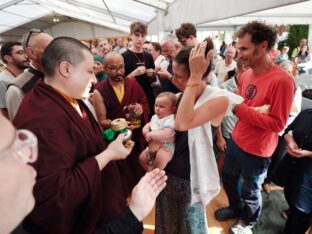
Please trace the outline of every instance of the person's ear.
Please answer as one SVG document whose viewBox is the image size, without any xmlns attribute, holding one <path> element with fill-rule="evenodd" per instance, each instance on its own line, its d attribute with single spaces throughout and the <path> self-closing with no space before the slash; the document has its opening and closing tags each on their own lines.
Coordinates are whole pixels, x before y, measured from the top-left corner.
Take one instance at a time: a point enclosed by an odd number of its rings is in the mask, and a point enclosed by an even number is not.
<svg viewBox="0 0 312 234">
<path fill-rule="evenodd" d="M 172 108 L 173 113 L 175 113 L 177 109 L 178 108 L 174 105 Z"/>
<path fill-rule="evenodd" d="M 261 50 L 266 51 L 268 47 L 268 41 L 263 41 L 260 45 Z"/>
<path fill-rule="evenodd" d="M 27 47 L 25 51 L 28 57 L 32 60 L 36 60 L 37 55 L 35 50 L 31 47 Z"/>
<path fill-rule="evenodd" d="M 4 58 L 5 61 L 7 61 L 7 63 L 14 61 L 13 60 L 12 56 L 10 55 L 5 55 Z"/>
<path fill-rule="evenodd" d="M 107 73 L 107 66 L 105 65 L 103 65 L 103 69 L 102 69 L 104 73 L 108 74 Z"/>
<path fill-rule="evenodd" d="M 59 73 L 64 77 L 69 77 L 72 72 L 73 67 L 72 66 L 69 62 L 65 61 L 63 61 L 59 64 L 58 68 L 59 66 Z"/>
</svg>

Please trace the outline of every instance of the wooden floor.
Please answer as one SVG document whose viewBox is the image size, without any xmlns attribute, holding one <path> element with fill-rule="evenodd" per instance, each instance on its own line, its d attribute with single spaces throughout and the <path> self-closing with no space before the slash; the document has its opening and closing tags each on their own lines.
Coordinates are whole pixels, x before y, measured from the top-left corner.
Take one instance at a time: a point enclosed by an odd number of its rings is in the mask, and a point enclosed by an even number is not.
<svg viewBox="0 0 312 234">
<path fill-rule="evenodd" d="M 211 202 L 207 207 L 206 209 L 208 225 L 209 234 L 229 234 L 229 230 L 230 226 L 236 222 L 236 220 L 229 220 L 231 221 L 221 222 L 217 221 L 214 217 L 214 212 L 219 208 L 224 207 L 228 205 L 228 200 L 226 195 L 223 189 L 222 189 L 219 195 L 214 199 Z M 153 209 L 151 213 L 143 220 L 145 231 L 142 233 L 147 234 L 154 234 L 154 230 L 155 210 Z M 281 188 L 277 186 L 272 186 L 273 190 L 280 190 Z M 312 232 L 307 232 L 306 234 L 310 233 L 311 234 Z"/>
</svg>

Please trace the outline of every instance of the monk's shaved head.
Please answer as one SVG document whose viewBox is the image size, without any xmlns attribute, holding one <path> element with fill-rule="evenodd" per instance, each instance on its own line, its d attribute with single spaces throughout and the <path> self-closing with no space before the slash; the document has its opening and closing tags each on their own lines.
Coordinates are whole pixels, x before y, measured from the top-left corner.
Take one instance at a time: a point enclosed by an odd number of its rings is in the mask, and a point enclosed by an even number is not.
<svg viewBox="0 0 312 234">
<path fill-rule="evenodd" d="M 124 63 L 124 59 L 123 58 L 119 53 L 115 52 L 109 52 L 109 53 L 105 55 L 104 65 L 105 67 L 110 66 L 110 64 L 117 60 L 122 60 L 123 64 Z"/>
<path fill-rule="evenodd" d="M 107 75 L 109 80 L 115 82 L 122 82 L 124 79 L 125 70 L 125 66 L 123 57 L 119 54 L 115 52 L 110 52 L 105 56 L 104 63 L 104 70 Z"/>
</svg>

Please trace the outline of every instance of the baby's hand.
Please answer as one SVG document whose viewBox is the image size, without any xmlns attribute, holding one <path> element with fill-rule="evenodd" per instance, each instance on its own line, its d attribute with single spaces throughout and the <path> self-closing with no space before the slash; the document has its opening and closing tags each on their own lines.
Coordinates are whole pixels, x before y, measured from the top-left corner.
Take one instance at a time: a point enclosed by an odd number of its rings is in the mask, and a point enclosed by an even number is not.
<svg viewBox="0 0 312 234">
<path fill-rule="evenodd" d="M 152 140 L 152 138 L 151 134 L 152 136 L 151 132 L 147 132 L 149 133 L 146 133 L 145 138 L 146 141 L 148 142 Z"/>
</svg>

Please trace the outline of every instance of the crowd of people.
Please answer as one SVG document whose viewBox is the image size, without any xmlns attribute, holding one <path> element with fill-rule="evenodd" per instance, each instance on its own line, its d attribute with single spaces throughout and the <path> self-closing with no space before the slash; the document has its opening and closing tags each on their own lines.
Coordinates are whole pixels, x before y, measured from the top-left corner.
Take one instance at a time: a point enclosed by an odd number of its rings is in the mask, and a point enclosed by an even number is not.
<svg viewBox="0 0 312 234">
<path fill-rule="evenodd" d="M 289 58 L 287 45 L 280 51 L 276 48 L 277 33 L 273 27 L 261 22 L 254 21 L 242 26 L 235 32 L 235 41 L 229 45 L 223 42 L 220 48 L 215 48 L 212 37 L 199 42 L 195 26 L 190 23 L 184 23 L 172 33 L 166 34 L 160 42 L 146 42 L 147 28 L 143 22 L 131 23 L 128 46 L 120 37 L 113 47 L 107 39 L 100 40 L 96 46 L 67 37 L 54 38 L 38 29 L 32 29 L 23 36 L 22 42 L 7 42 L 1 48 L 1 58 L 6 66 L 0 74 L 0 137 L 0 180 L 2 185 L 0 189 L 0 233 L 10 233 L 22 222 L 22 229 L 29 233 L 143 233 L 142 221 L 156 204 L 155 234 L 209 233 L 205 206 L 224 188 L 230 205 L 215 211 L 215 218 L 220 222 L 235 218 L 237 222 L 228 230 L 233 234 L 248 234 L 256 224 L 261 213 L 262 201 L 261 190 L 270 194 L 272 181 L 279 175 L 288 175 L 289 179 L 283 184 L 288 205 L 284 234 L 303 234 L 311 227 L 312 215 L 312 152 L 311 109 L 301 111 L 302 91 L 296 82 L 299 75 L 297 64 L 308 62 L 311 58 L 306 39 L 302 39 Z M 121 130 L 112 142 L 104 141 L 103 132 L 112 129 L 114 120 L 126 118 L 134 145 L 124 146 L 126 134 Z M 287 160 L 292 162 L 292 167 L 287 170 L 280 166 Z M 224 157 L 224 165 L 220 175 L 217 165 Z"/>
</svg>

